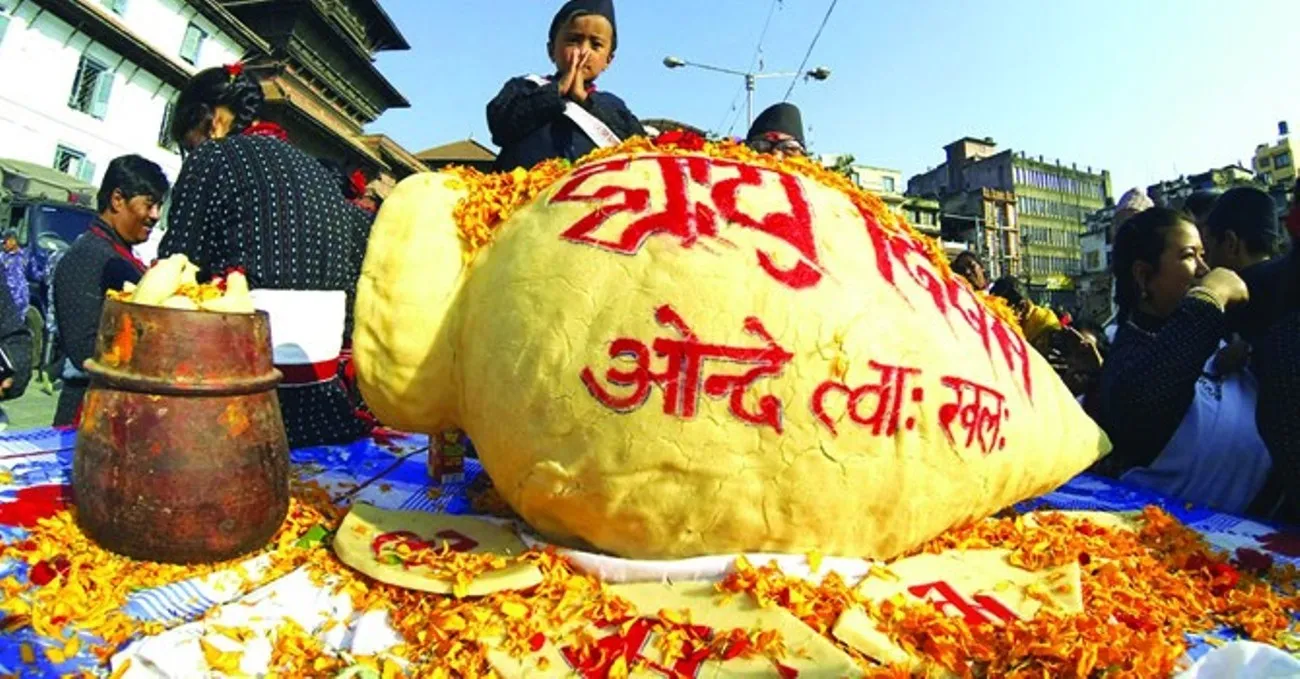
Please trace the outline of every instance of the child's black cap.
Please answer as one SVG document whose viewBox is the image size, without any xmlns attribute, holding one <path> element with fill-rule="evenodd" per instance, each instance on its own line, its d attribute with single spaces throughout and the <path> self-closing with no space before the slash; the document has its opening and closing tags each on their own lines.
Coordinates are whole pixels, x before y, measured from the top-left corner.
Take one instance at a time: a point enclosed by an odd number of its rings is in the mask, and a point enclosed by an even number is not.
<svg viewBox="0 0 1300 679">
<path fill-rule="evenodd" d="M 602 16 L 608 20 L 613 30 L 613 41 L 612 48 L 617 48 L 617 30 L 613 0 L 569 0 L 560 9 L 553 18 L 548 35 L 548 42 L 553 43 L 558 32 L 566 21 L 575 14 L 586 14 Z"/>
</svg>

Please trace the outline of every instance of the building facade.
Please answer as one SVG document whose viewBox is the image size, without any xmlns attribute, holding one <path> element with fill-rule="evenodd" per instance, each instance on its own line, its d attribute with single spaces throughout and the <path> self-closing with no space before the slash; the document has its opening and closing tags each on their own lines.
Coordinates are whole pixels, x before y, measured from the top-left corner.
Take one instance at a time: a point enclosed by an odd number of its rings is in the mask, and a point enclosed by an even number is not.
<svg viewBox="0 0 1300 679">
<path fill-rule="evenodd" d="M 1162 181 L 1147 187 L 1146 193 L 1156 205 L 1178 209 L 1182 207 L 1187 197 L 1198 191 L 1223 191 L 1236 186 L 1259 185 L 1254 172 L 1238 164 L 1234 164 L 1208 170 L 1198 174 L 1186 175 L 1170 180 Z"/>
<path fill-rule="evenodd" d="M 1007 276 L 1021 277 L 1023 273 L 1021 252 L 1022 242 L 1015 196 L 1011 192 L 988 188 L 979 188 L 949 194 L 943 202 L 943 230 L 945 238 L 968 244 L 970 250 L 980 257 L 991 280 Z"/>
<path fill-rule="evenodd" d="M 10 157 L 55 168 L 97 184 L 109 159 L 135 152 L 159 163 L 173 179 L 179 174 L 180 158 L 165 136 L 170 105 L 180 87 L 198 69 L 234 62 L 249 53 L 256 54 L 266 46 L 217 5 L 166 0 L 0 0 L 0 157 Z"/>
<path fill-rule="evenodd" d="M 1082 253 L 1081 272 L 1076 279 L 1076 296 L 1080 317 L 1102 323 L 1111 317 L 1114 311 L 1113 294 L 1113 276 L 1111 272 L 1114 205 L 1110 205 L 1087 215 L 1085 222 L 1085 231 L 1080 240 Z"/>
<path fill-rule="evenodd" d="M 879 195 L 888 202 L 900 202 L 905 187 L 903 181 L 901 171 L 865 165 L 855 164 L 851 166 L 855 181 L 860 187 Z"/>
<path fill-rule="evenodd" d="M 1268 187 L 1280 186 L 1290 191 L 1296 182 L 1297 174 L 1295 166 L 1296 160 L 1287 122 L 1283 121 L 1278 123 L 1278 137 L 1275 141 L 1262 143 L 1256 147 L 1253 162 L 1253 168 L 1261 182 Z"/>
<path fill-rule="evenodd" d="M 938 200 L 929 198 L 913 196 L 904 196 L 897 210 L 918 232 L 937 238 L 941 237 L 941 206 Z M 961 251 L 965 248 L 953 249 L 952 245 L 944 240 L 942 244 L 945 250 Z"/>
<path fill-rule="evenodd" d="M 852 162 L 852 157 L 828 154 L 819 157 L 824 165 L 841 169 L 858 186 L 878 196 L 892 212 L 903 217 L 919 232 L 935 238 L 941 237 L 941 219 L 942 211 L 940 202 L 932 197 L 905 194 L 902 171 Z M 943 247 L 954 252 L 962 250 L 945 241 Z"/>
<path fill-rule="evenodd" d="M 973 249 L 983 258 L 993 257 L 1005 274 L 1022 276 L 1036 299 L 1068 307 L 1073 305 L 1074 276 L 1080 272 L 1082 254 L 1080 240 L 1084 232 L 1086 215 L 1107 205 L 1111 192 L 1109 173 L 1034 157 L 1008 149 L 999 151 L 991 138 L 964 137 L 945 146 L 946 162 L 909 180 L 909 193 L 939 197 L 945 204 L 945 223 L 973 220 L 969 229 Z M 1019 238 L 1018 247 L 1005 242 L 1008 236 Z M 985 188 L 1001 192 L 1001 197 L 985 193 Z"/>
<path fill-rule="evenodd" d="M 389 138 L 365 135 L 361 129 L 388 108 L 407 105 L 401 95 L 373 68 L 373 56 L 378 50 L 405 48 L 406 44 L 374 0 L 284 0 L 273 3 L 254 0 L 0 0 L 0 155 L 56 168 L 95 184 L 111 158 L 134 152 L 158 162 L 174 181 L 182 166 L 178 151 L 166 136 L 173 100 L 190 77 L 202 69 L 243 61 L 263 79 L 269 106 L 267 117 L 285 126 L 296 146 L 349 170 L 359 169 L 382 186 L 425 166 Z"/>
</svg>

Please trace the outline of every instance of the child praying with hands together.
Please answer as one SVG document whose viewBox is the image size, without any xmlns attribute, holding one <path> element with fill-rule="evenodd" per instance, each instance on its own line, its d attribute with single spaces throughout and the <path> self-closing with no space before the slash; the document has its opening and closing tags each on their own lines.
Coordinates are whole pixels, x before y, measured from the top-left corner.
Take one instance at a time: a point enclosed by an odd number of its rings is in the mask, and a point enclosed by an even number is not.
<svg viewBox="0 0 1300 679">
<path fill-rule="evenodd" d="M 487 118 L 493 141 L 502 148 L 494 169 L 508 172 L 519 167 L 528 168 L 551 157 L 575 160 L 596 149 L 616 145 L 629 137 L 645 134 L 641 124 L 618 96 L 595 89 L 595 80 L 612 62 L 617 44 L 617 34 L 612 0 L 570 0 L 555 14 L 548 37 L 547 49 L 558 73 L 549 77 L 532 75 L 510 79 L 487 107 Z"/>
</svg>

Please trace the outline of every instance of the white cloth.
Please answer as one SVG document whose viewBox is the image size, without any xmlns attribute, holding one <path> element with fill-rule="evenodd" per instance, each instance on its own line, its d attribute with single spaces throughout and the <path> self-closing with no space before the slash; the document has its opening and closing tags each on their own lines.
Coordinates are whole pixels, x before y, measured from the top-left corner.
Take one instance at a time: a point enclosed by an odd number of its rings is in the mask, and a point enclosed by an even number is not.
<svg viewBox="0 0 1300 679">
<path fill-rule="evenodd" d="M 1279 649 L 1255 642 L 1245 641 L 1234 641 L 1211 651 L 1184 673 L 1178 675 L 1178 679 L 1279 679 L 1283 677 L 1300 677 L 1300 661 Z"/>
<path fill-rule="evenodd" d="M 618 145 L 622 140 L 600 120 L 574 101 L 566 100 L 564 114 L 581 129 L 598 148 L 606 148 Z M 537 75 L 529 75 L 524 78 L 540 86 L 548 85 L 551 80 Z"/>
<path fill-rule="evenodd" d="M 339 580 L 331 575 L 326 577 L 324 586 L 316 585 L 307 569 L 301 568 L 212 612 L 203 621 L 186 624 L 134 642 L 111 658 L 111 667 L 116 672 L 129 660 L 129 664 L 122 676 L 127 679 L 178 679 L 190 677 L 216 676 L 206 662 L 200 640 L 224 652 L 240 652 L 239 670 L 248 676 L 266 676 L 277 629 L 291 619 L 316 638 L 330 651 L 346 651 L 358 655 L 374 655 L 386 652 L 403 641 L 388 623 L 386 611 L 355 615 L 350 596 L 333 590 Z M 249 640 L 240 642 L 217 632 L 214 626 L 246 628 L 255 632 Z"/>
<path fill-rule="evenodd" d="M 1218 375 L 1214 365 L 1217 356 L 1211 356 L 1204 366 L 1202 377 L 1196 382 L 1194 399 L 1182 421 L 1166 446 L 1149 466 L 1132 469 L 1123 475 L 1122 479 L 1190 501 L 1204 504 L 1225 512 L 1239 514 L 1245 510 L 1264 485 L 1271 467 L 1271 458 L 1256 426 L 1255 417 L 1258 389 L 1254 376 L 1246 369 L 1225 376 Z"/>
<path fill-rule="evenodd" d="M 254 307 L 267 313 L 270 317 L 274 364 L 280 365 L 306 365 L 334 360 L 339 357 L 342 346 L 346 314 L 346 294 L 342 291 L 322 291 L 257 289 L 250 292 Z"/>
</svg>

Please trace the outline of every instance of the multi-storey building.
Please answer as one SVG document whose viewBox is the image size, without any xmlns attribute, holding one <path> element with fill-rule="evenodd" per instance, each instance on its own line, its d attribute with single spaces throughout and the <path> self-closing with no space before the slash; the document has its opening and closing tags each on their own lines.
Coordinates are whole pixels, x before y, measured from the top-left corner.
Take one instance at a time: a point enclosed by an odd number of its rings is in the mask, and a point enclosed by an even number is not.
<svg viewBox="0 0 1300 679">
<path fill-rule="evenodd" d="M 408 43 L 377 0 L 218 0 L 220 4 L 269 44 L 269 60 L 252 63 L 252 70 L 262 76 L 271 116 L 289 130 L 295 144 L 317 157 L 334 159 L 348 169 L 361 168 L 370 179 L 377 179 L 380 192 L 405 176 L 427 169 L 419 159 L 389 138 L 365 133 L 364 128 L 389 108 L 407 108 L 408 102 L 373 64 L 379 52 L 410 49 Z"/>
<path fill-rule="evenodd" d="M 1100 323 L 1111 317 L 1114 311 L 1113 294 L 1113 277 L 1111 273 L 1114 205 L 1110 205 L 1087 215 L 1085 222 L 1085 232 L 1081 238 L 1082 260 L 1080 273 L 1076 279 L 1076 299 L 1080 317 Z"/>
<path fill-rule="evenodd" d="M 945 238 L 966 243 L 983 261 L 990 280 L 1008 276 L 1022 277 L 1021 237 L 1015 196 L 1009 192 L 987 187 L 947 195 L 943 203 L 943 229 Z"/>
<path fill-rule="evenodd" d="M 265 54 L 269 46 L 215 2 L 184 2 L 164 0 L 0 0 L 0 156 L 15 158 L 58 169 L 96 184 L 107 161 L 122 154 L 137 153 L 158 162 L 173 179 L 179 171 L 180 158 L 165 134 L 172 99 L 191 75 L 199 69 L 234 62 L 244 56 Z"/>
<path fill-rule="evenodd" d="M 1255 173 L 1239 164 L 1234 164 L 1208 170 L 1198 174 L 1181 176 L 1175 179 L 1163 181 L 1148 186 L 1146 192 L 1156 205 L 1177 208 L 1181 208 L 1187 197 L 1198 191 L 1216 190 L 1221 191 L 1237 186 L 1258 184 Z"/>
<path fill-rule="evenodd" d="M 1279 186 L 1289 190 L 1294 186 L 1297 177 L 1296 160 L 1287 122 L 1283 121 L 1278 123 L 1278 137 L 1276 141 L 1259 144 L 1255 150 L 1253 164 L 1255 172 L 1263 184 L 1268 187 Z"/>
<path fill-rule="evenodd" d="M 243 60 L 263 78 L 269 106 L 268 117 L 285 126 L 294 142 L 308 152 L 389 182 L 424 166 L 389 138 L 363 134 L 363 127 L 387 109 L 408 104 L 373 66 L 373 54 L 384 49 L 406 49 L 405 40 L 374 0 L 0 0 L 0 155 L 53 167 L 95 184 L 109 159 L 134 152 L 158 162 L 174 180 L 182 161 L 165 134 L 176 93 L 199 70 Z"/>
<path fill-rule="evenodd" d="M 966 137 L 945 146 L 946 162 L 909 180 L 909 194 L 940 196 L 945 206 L 945 220 L 960 222 L 961 218 L 974 219 L 974 248 L 983 258 L 993 255 L 1004 263 L 1003 272 L 1024 277 L 1036 299 L 1064 306 L 1073 306 L 1073 276 L 1079 272 L 1081 255 L 1080 240 L 1086 215 L 1106 205 L 1111 190 L 1109 173 L 1062 163 L 1007 150 L 999 151 L 991 138 Z M 985 188 L 999 191 L 1014 199 L 1014 208 L 1007 212 L 1006 224 L 999 224 L 996 206 L 1001 199 L 984 194 Z M 1019 237 L 1019 248 L 1010 247 L 1004 242 L 1009 234 Z"/>
<path fill-rule="evenodd" d="M 919 196 L 903 193 L 902 171 L 852 162 L 851 156 L 823 155 L 820 160 L 829 167 L 840 167 L 856 185 L 877 195 L 893 212 L 902 216 L 918 231 L 932 237 L 939 238 L 941 234 L 941 206 L 939 201 L 929 196 Z M 953 254 L 965 248 L 957 244 L 944 241 L 940 242 L 945 250 Z"/>
</svg>

